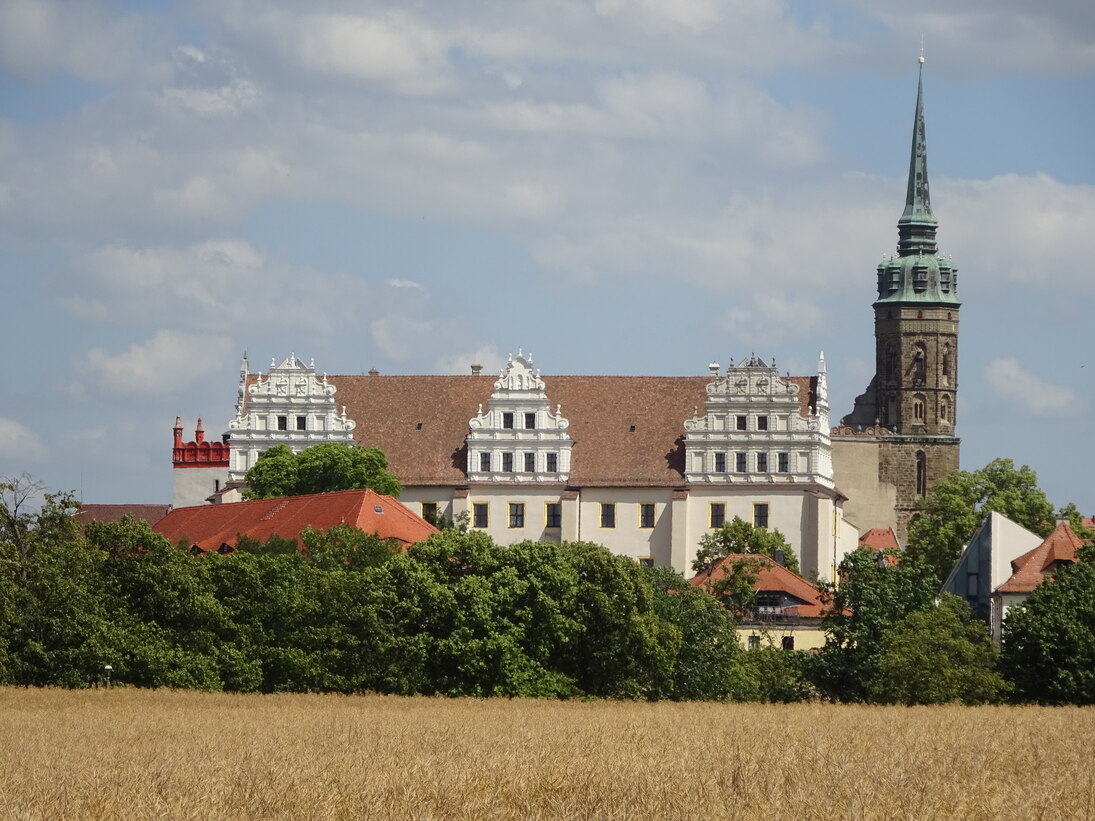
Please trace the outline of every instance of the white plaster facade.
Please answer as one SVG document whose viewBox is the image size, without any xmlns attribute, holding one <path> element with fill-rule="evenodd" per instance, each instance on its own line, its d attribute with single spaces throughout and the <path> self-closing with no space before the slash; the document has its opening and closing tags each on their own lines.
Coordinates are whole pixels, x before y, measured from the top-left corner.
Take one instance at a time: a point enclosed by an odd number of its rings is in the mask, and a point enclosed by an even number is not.
<svg viewBox="0 0 1095 821">
<path fill-rule="evenodd" d="M 326 373 L 317 378 L 313 361 L 306 366 L 292 354 L 278 365 L 272 360 L 269 372 L 249 384 L 249 363 L 245 353 L 241 365 L 236 418 L 229 423 L 231 454 L 229 479 L 241 482 L 263 452 L 277 444 L 285 444 L 295 452 L 323 442 L 354 443 L 353 433 L 356 423 L 347 417 L 345 406 L 340 412 L 335 400 L 336 387 L 329 383 Z"/>
<path fill-rule="evenodd" d="M 218 466 L 208 467 L 189 467 L 173 470 L 173 487 L 172 508 L 179 508 L 202 504 L 212 495 L 222 490 L 227 480 L 228 469 Z"/>
<path fill-rule="evenodd" d="M 958 561 L 941 589 L 965 599 L 976 617 L 991 623 L 996 623 L 991 614 L 991 601 L 994 591 L 1011 577 L 1013 561 L 1042 543 L 1043 538 L 1029 531 L 996 512 L 990 512 L 963 549 Z M 998 622 L 1002 623 L 1003 613 L 1001 609 Z"/>
<path fill-rule="evenodd" d="M 470 482 L 565 482 L 569 476 L 572 440 L 567 431 L 570 422 L 561 415 L 559 406 L 552 413 L 544 382 L 534 368 L 531 353 L 526 357 L 519 351 L 517 358 L 511 357 L 495 383 L 486 412 L 480 405 L 476 416 L 469 421 L 469 431 L 466 439 L 468 454 L 466 473 Z"/>
</svg>

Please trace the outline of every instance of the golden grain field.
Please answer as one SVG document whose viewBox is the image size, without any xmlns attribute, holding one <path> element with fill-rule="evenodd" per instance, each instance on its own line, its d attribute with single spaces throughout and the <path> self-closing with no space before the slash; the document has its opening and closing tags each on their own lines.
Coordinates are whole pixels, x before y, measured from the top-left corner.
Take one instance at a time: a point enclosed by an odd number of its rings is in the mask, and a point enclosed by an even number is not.
<svg viewBox="0 0 1095 821">
<path fill-rule="evenodd" d="M 1095 818 L 1092 748 L 1095 743 L 1095 710 L 1074 708 L 920 708 L 476 700 L 322 695 L 233 695 L 124 689 L 75 691 L 0 688 L 0 819 L 349 819 L 548 819 L 756 818 L 761 819 L 930 819 Z"/>
</svg>

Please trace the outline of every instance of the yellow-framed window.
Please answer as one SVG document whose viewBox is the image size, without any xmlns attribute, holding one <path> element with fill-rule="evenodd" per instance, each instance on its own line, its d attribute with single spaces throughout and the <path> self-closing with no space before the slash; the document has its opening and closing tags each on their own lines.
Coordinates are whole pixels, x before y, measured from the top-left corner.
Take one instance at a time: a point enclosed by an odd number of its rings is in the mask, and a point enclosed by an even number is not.
<svg viewBox="0 0 1095 821">
<path fill-rule="evenodd" d="M 485 528 L 489 527 L 489 503 L 485 502 L 474 502 L 472 505 L 472 528 Z"/>
<path fill-rule="evenodd" d="M 753 513 L 753 526 L 760 528 L 768 528 L 769 524 L 769 503 L 753 503 L 752 507 Z"/>
<path fill-rule="evenodd" d="M 600 503 L 600 528 L 616 528 L 616 503 Z"/>
<path fill-rule="evenodd" d="M 545 528 L 561 528 L 561 502 L 547 502 L 545 505 Z"/>
<path fill-rule="evenodd" d="M 420 511 L 421 518 L 432 524 L 436 525 L 438 520 L 439 506 L 437 502 L 424 502 L 420 503 L 421 510 Z"/>
<path fill-rule="evenodd" d="M 716 529 L 722 527 L 725 522 L 726 516 L 726 506 L 724 502 L 711 502 L 709 505 L 709 528 Z"/>
<path fill-rule="evenodd" d="M 655 527 L 656 511 L 655 503 L 650 502 L 646 503 L 641 503 L 638 505 L 639 521 L 639 528 L 644 529 L 649 529 Z"/>
<path fill-rule="evenodd" d="M 508 527 L 512 529 L 520 528 L 524 528 L 525 524 L 525 504 L 522 502 L 510 502 L 508 505 Z"/>
</svg>

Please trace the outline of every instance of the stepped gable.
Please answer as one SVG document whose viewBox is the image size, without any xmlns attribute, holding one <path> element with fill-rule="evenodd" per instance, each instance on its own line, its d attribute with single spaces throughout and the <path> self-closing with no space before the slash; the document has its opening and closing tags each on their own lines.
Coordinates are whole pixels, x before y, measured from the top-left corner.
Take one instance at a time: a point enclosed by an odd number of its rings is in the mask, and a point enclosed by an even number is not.
<svg viewBox="0 0 1095 821">
<path fill-rule="evenodd" d="M 294 539 L 309 525 L 316 530 L 326 530 L 338 524 L 348 524 L 380 537 L 396 539 L 405 547 L 438 532 L 436 528 L 413 513 L 395 499 L 368 489 L 358 489 L 338 492 L 179 508 L 172 511 L 152 528 L 174 543 L 182 539 L 206 552 L 217 551 L 223 543 L 233 547 L 240 533 L 262 542 L 273 535 Z"/>
<path fill-rule="evenodd" d="M 996 590 L 1002 593 L 1028 593 L 1034 590 L 1046 577 L 1059 567 L 1075 563 L 1078 559 L 1076 551 L 1083 543 L 1067 524 L 1062 523 L 1039 546 L 1011 561 L 1013 575 Z"/>
<path fill-rule="evenodd" d="M 710 376 L 674 377 L 630 376 L 544 376 L 547 399 L 570 421 L 568 432 L 574 442 L 568 484 L 580 486 L 677 486 L 684 483 L 684 421 L 705 405 Z M 391 472 L 406 486 L 466 484 L 466 439 L 469 421 L 480 405 L 487 408 L 496 380 L 485 375 L 458 375 L 394 376 L 389 375 L 328 376 L 349 416 L 358 422 L 353 435 L 360 445 L 379 447 L 388 458 Z M 788 377 L 799 386 L 800 413 L 810 416 L 816 391 L 816 377 Z"/>
<path fill-rule="evenodd" d="M 764 554 L 729 554 L 715 562 L 710 569 L 699 573 L 690 580 L 691 585 L 707 589 L 712 580 L 728 573 L 733 564 L 740 559 L 758 560 L 760 567 L 754 589 L 758 592 L 781 592 L 803 603 L 785 610 L 785 614 L 806 618 L 822 618 L 828 610 L 827 605 L 820 599 L 820 589 Z"/>
<path fill-rule="evenodd" d="M 119 521 L 126 515 L 153 525 L 159 521 L 172 510 L 171 505 L 163 504 L 81 504 L 80 508 L 73 514 L 73 518 L 82 526 L 86 526 L 89 522 L 111 523 Z"/>
</svg>

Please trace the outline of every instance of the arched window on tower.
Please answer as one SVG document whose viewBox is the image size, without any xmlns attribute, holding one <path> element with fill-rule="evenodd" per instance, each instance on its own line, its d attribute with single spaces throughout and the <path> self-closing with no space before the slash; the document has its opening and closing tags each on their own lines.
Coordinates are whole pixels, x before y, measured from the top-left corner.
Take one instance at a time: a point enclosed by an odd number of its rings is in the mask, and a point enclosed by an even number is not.
<svg viewBox="0 0 1095 821">
<path fill-rule="evenodd" d="M 940 400 L 939 409 L 939 416 L 940 422 L 947 424 L 951 424 L 950 400 L 947 396 L 943 396 Z"/>
<path fill-rule="evenodd" d="M 923 424 L 926 416 L 925 413 L 926 400 L 923 394 L 915 394 L 913 400 L 913 418 L 915 423 Z"/>
<path fill-rule="evenodd" d="M 946 344 L 943 349 L 941 371 L 941 383 L 945 386 L 951 385 L 952 372 L 952 354 L 950 345 Z"/>
<path fill-rule="evenodd" d="M 926 454 L 922 451 L 917 451 L 916 456 L 916 494 L 923 497 L 926 493 Z"/>
</svg>

